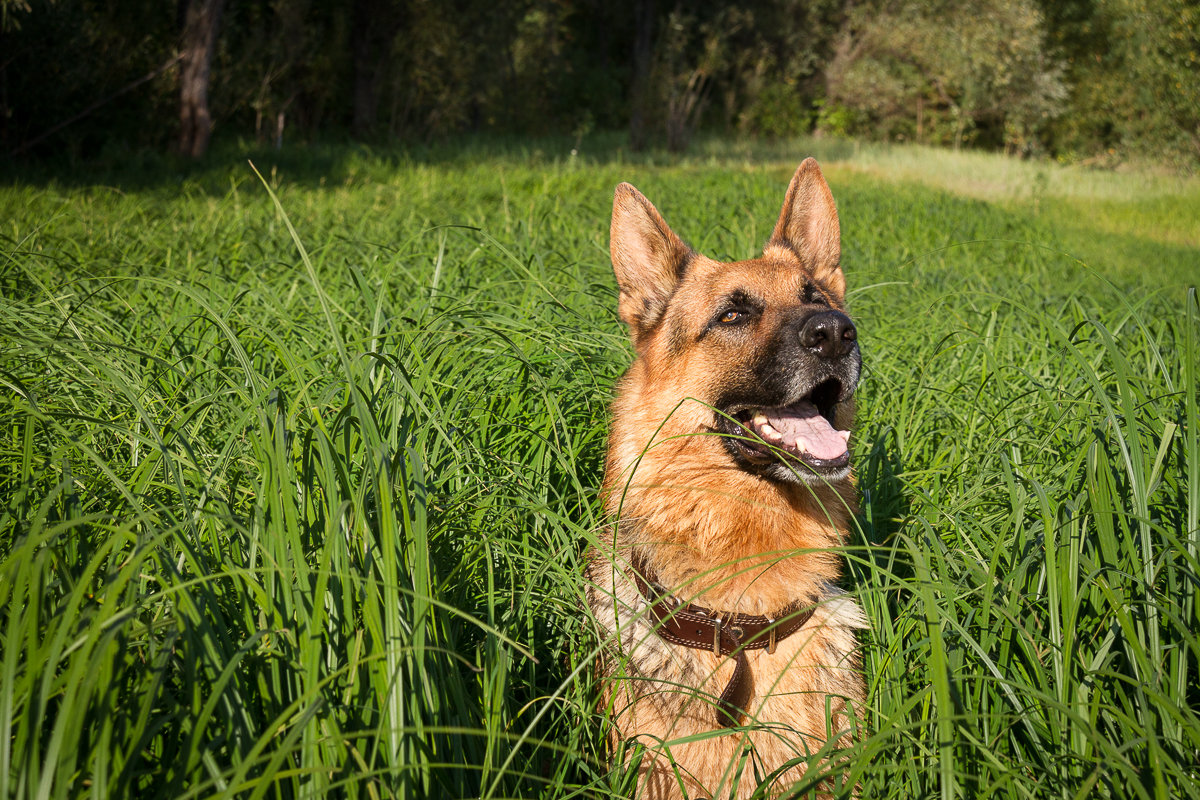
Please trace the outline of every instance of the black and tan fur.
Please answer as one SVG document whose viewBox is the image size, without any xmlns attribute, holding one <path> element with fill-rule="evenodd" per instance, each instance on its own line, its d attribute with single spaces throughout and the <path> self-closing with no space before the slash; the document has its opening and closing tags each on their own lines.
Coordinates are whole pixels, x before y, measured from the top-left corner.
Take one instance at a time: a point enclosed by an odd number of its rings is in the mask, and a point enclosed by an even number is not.
<svg viewBox="0 0 1200 800">
<path fill-rule="evenodd" d="M 855 629 L 866 626 L 858 605 L 838 588 L 840 558 L 836 554 L 852 513 L 853 493 L 847 453 L 823 460 L 802 452 L 804 441 L 772 448 L 747 420 L 758 409 L 818 408 L 822 418 L 809 427 L 848 438 L 860 365 L 855 329 L 845 312 L 845 280 L 840 264 L 840 232 L 834 200 L 816 162 L 809 158 L 795 171 L 775 228 L 760 257 L 734 263 L 720 263 L 693 251 L 674 234 L 651 203 L 628 183 L 617 186 L 609 247 L 619 287 L 619 314 L 629 328 L 637 356 L 621 382 L 614 404 L 603 497 L 615 524 L 609 543 L 591 552 L 589 602 L 610 646 L 604 661 L 606 698 L 619 740 L 645 744 L 639 798 L 749 797 L 759 780 L 777 770 L 767 795 L 784 790 L 811 768 L 831 772 L 831 760 L 814 754 L 829 744 L 850 744 L 854 722 L 853 708 L 865 695 L 856 657 Z M 753 688 L 739 727 L 722 728 L 714 721 L 713 704 L 734 669 L 730 658 L 666 642 L 656 634 L 645 596 L 632 575 L 634 565 L 680 598 L 725 613 L 769 615 L 798 601 L 815 610 L 810 621 L 771 652 L 747 652 Z"/>
</svg>

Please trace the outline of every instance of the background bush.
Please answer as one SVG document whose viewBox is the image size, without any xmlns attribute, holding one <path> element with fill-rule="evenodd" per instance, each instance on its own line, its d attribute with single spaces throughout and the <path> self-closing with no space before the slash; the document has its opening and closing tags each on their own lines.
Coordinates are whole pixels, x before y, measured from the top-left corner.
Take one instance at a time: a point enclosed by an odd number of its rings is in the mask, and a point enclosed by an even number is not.
<svg viewBox="0 0 1200 800">
<path fill-rule="evenodd" d="M 269 143 L 338 139 L 425 142 L 470 132 L 540 135 L 628 129 L 635 150 L 661 145 L 681 151 L 698 132 L 776 137 L 817 133 L 979 148 L 1105 164 L 1135 158 L 1193 171 L 1200 156 L 1200 12 L 1190 0 L 995 0 L 973 5 L 945 0 L 845 3 L 828 0 L 740 0 L 736 2 L 547 0 L 426 2 L 422 0 L 237 0 L 187 0 L 175 5 L 146 0 L 107 3 L 94 0 L 0 0 L 0 150 L 10 158 L 126 159 L 139 148 L 168 149 L 179 137 L 182 24 L 189 7 L 220 5 L 208 99 L 218 140 Z"/>
</svg>

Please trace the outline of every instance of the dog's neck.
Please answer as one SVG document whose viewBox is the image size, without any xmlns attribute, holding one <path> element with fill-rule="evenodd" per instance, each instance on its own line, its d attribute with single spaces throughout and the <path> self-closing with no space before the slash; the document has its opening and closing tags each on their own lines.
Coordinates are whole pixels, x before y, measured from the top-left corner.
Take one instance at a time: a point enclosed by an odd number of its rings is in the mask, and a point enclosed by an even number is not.
<svg viewBox="0 0 1200 800">
<path fill-rule="evenodd" d="M 848 480 L 836 486 L 782 485 L 731 468 L 723 473 L 707 469 L 690 476 L 681 472 L 677 462 L 671 471 L 671 485 L 656 481 L 639 468 L 620 496 L 606 497 L 610 513 L 619 519 L 616 541 L 619 551 L 636 553 L 655 570 L 658 580 L 677 594 L 722 610 L 763 614 L 797 599 L 823 597 L 838 578 L 840 559 L 833 550 L 841 544 L 851 518 L 853 490 Z M 706 503 L 708 493 L 716 493 L 735 502 Z"/>
<path fill-rule="evenodd" d="M 606 466 L 605 502 L 610 518 L 619 520 L 616 542 L 618 552 L 628 553 L 635 547 L 669 589 L 713 608 L 762 614 L 803 596 L 824 596 L 840 574 L 840 557 L 833 551 L 841 545 L 855 511 L 853 483 L 847 478 L 833 483 L 781 483 L 746 471 L 733 462 L 717 434 L 706 433 L 713 412 L 698 402 L 672 402 L 626 389 L 616 398 Z M 637 361 L 625 381 L 627 388 L 640 385 L 636 378 L 644 362 Z M 662 398 L 681 396 L 681 389 L 663 393 Z"/>
</svg>

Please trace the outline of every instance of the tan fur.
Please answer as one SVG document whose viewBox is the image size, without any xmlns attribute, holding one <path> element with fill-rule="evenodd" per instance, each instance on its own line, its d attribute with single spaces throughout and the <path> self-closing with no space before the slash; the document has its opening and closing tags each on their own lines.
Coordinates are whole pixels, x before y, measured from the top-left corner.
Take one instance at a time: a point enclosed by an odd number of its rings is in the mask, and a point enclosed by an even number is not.
<svg viewBox="0 0 1200 800">
<path fill-rule="evenodd" d="M 796 171 L 771 238 L 760 258 L 726 265 L 690 251 L 637 189 L 622 183 L 615 195 L 611 249 L 620 291 L 619 314 L 629 326 L 638 356 L 620 383 L 615 401 L 604 485 L 605 507 L 616 523 L 611 541 L 590 553 L 589 602 L 610 645 L 603 669 L 608 679 L 606 696 L 619 738 L 646 745 L 639 798 L 749 797 L 761 779 L 795 758 L 799 762 L 771 780 L 771 793 L 788 788 L 811 767 L 830 771 L 828 757 L 806 758 L 827 746 L 850 744 L 855 719 L 846 709 L 864 699 L 853 630 L 867 626 L 860 609 L 837 586 L 841 559 L 835 554 L 853 513 L 853 488 L 849 477 L 828 484 L 775 482 L 738 467 L 712 430 L 715 397 L 769 346 L 773 309 L 794 307 L 806 281 L 820 283 L 834 308 L 845 306 L 838 223 L 831 193 L 811 158 Z M 665 642 L 656 635 L 644 599 L 630 576 L 629 563 L 634 551 L 677 596 L 726 613 L 770 614 L 799 599 L 817 606 L 812 620 L 770 654 L 761 649 L 747 652 L 754 687 L 747 727 L 726 731 L 715 726 L 712 702 L 733 672 L 730 658 Z M 731 354 L 729 344 L 699 335 L 717 297 L 748 285 L 767 300 L 761 335 Z M 850 429 L 852 402 L 837 408 L 836 428 Z"/>
</svg>

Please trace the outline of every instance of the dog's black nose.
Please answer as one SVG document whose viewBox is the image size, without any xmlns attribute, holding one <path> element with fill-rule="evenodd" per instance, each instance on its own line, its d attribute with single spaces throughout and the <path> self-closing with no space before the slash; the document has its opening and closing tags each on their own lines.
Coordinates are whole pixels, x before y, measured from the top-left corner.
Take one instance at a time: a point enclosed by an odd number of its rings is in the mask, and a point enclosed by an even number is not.
<svg viewBox="0 0 1200 800">
<path fill-rule="evenodd" d="M 838 311 L 830 310 L 814 314 L 806 319 L 799 332 L 800 345 L 815 351 L 821 358 L 829 359 L 846 355 L 854 348 L 857 335 L 856 327 L 846 315 Z"/>
</svg>

